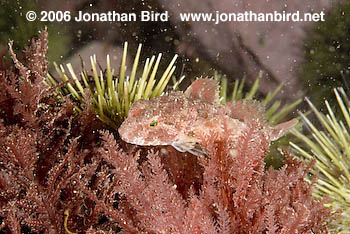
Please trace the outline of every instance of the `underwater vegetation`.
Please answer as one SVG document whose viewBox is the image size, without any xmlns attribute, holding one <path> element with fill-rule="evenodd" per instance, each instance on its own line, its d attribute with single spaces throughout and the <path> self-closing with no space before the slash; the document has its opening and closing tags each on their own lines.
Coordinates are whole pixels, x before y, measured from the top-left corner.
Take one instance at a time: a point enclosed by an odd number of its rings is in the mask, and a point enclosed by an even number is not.
<svg viewBox="0 0 350 234">
<path fill-rule="evenodd" d="M 317 108 L 321 108 L 322 104 L 327 99 L 329 103 L 337 115 L 338 111 L 341 117 L 341 111 L 337 109 L 337 101 L 334 96 L 332 90 L 337 87 L 347 87 L 349 90 L 350 66 L 349 68 L 350 60 L 349 52 L 350 50 L 349 36 L 350 28 L 350 3 L 347 1 L 341 1 L 325 15 L 325 21 L 316 23 L 308 32 L 308 35 L 304 42 L 304 61 L 301 65 L 300 78 L 306 88 L 306 94 Z"/>
<path fill-rule="evenodd" d="M 343 88 L 334 89 L 335 97 L 338 103 L 338 108 L 342 111 L 344 122 L 342 119 L 338 119 L 329 102 L 325 100 L 325 105 L 328 113 L 322 113 L 307 99 L 309 106 L 317 118 L 320 127 L 310 121 L 308 116 L 301 114 L 304 123 L 307 131 L 302 131 L 295 129 L 291 132 L 305 144 L 291 144 L 299 154 L 308 160 L 314 160 L 316 157 L 316 163 L 312 173 L 318 175 L 318 179 L 313 194 L 317 197 L 328 197 L 331 199 L 327 202 L 327 206 L 332 207 L 333 210 L 342 209 L 342 215 L 336 220 L 332 226 L 332 230 L 336 233 L 350 233 L 350 204 L 349 200 L 350 194 L 350 160 L 349 162 L 350 154 L 349 144 L 350 140 L 350 103 L 345 91 Z"/>
<path fill-rule="evenodd" d="M 209 157 L 197 156 L 187 153 L 181 153 L 169 146 L 149 148 L 126 144 L 118 136 L 115 129 L 106 129 L 105 124 L 95 113 L 99 94 L 84 88 L 79 95 L 86 100 L 79 103 L 80 111 L 76 112 L 77 102 L 71 100 L 70 95 L 60 95 L 58 90 L 68 83 L 47 85 L 48 63 L 45 56 L 47 49 L 47 32 L 43 30 L 25 51 L 26 59 L 19 61 L 10 46 L 10 52 L 14 65 L 11 69 L 0 71 L 0 204 L 1 230 L 5 233 L 151 233 L 313 233 L 327 233 L 327 226 L 336 216 L 320 199 L 312 197 L 313 184 L 303 180 L 313 165 L 301 162 L 285 152 L 285 165 L 278 170 L 271 167 L 266 171 L 264 160 L 270 145 L 270 138 L 261 129 L 259 121 L 251 117 L 250 111 L 242 114 L 248 119 L 247 126 L 237 139 L 237 144 L 232 145 L 227 134 L 206 133 L 201 135 L 202 146 Z M 106 82 L 103 75 L 98 75 L 101 81 Z"/>
</svg>

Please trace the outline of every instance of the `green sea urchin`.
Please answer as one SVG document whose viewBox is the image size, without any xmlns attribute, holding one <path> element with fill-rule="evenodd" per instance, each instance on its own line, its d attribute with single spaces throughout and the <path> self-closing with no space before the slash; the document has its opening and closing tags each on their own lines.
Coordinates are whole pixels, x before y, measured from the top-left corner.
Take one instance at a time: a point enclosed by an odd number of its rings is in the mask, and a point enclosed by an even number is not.
<svg viewBox="0 0 350 234">
<path fill-rule="evenodd" d="M 71 64 L 66 64 L 67 72 L 64 66 L 55 64 L 56 70 L 61 81 L 68 83 L 64 86 L 58 88 L 57 95 L 65 95 L 70 94 L 77 103 L 76 109 L 80 111 L 80 104 L 92 101 L 99 118 L 109 126 L 116 128 L 119 126 L 126 116 L 132 103 L 142 98 L 147 99 L 161 95 L 164 91 L 172 76 L 176 67 L 174 66 L 177 56 L 176 54 L 157 82 L 156 77 L 162 54 L 158 54 L 157 58 L 154 56 L 147 58 L 143 69 L 138 69 L 141 51 L 141 45 L 139 45 L 133 64 L 131 72 L 129 76 L 126 75 L 126 62 L 128 43 L 124 43 L 124 49 L 119 76 L 115 76 L 115 71 L 111 67 L 109 55 L 106 56 L 107 66 L 106 71 L 98 70 L 97 65 L 96 56 L 91 56 L 90 60 L 92 68 L 92 76 L 85 70 L 81 71 L 78 77 L 73 69 Z M 59 86 L 59 81 L 52 76 L 48 75 L 47 83 L 52 87 Z M 184 77 L 181 77 L 178 81 L 174 81 L 173 87 L 175 90 Z M 87 91 L 90 95 L 85 95 Z M 141 78 L 136 79 L 137 75 Z M 88 100 L 90 96 L 92 100 Z M 91 85 L 91 79 L 93 84 Z"/>
<path fill-rule="evenodd" d="M 291 143 L 292 147 L 303 157 L 307 160 L 312 160 L 316 159 L 316 165 L 312 174 L 318 174 L 319 178 L 315 186 L 314 196 L 319 197 L 328 197 L 331 199 L 327 205 L 331 207 L 335 210 L 341 209 L 343 212 L 340 218 L 336 220 L 332 228 L 336 233 L 350 233 L 350 185 L 350 150 L 349 146 L 350 142 L 350 105 L 349 100 L 343 88 L 334 89 L 335 97 L 342 112 L 345 122 L 338 119 L 328 101 L 325 102 L 328 113 L 326 114 L 321 113 L 313 104 L 312 102 L 306 99 L 313 112 L 316 116 L 319 123 L 317 127 L 306 115 L 301 114 L 302 119 L 310 134 L 306 134 L 297 129 L 292 130 L 292 133 L 301 140 L 305 144 L 299 144 Z"/>
</svg>

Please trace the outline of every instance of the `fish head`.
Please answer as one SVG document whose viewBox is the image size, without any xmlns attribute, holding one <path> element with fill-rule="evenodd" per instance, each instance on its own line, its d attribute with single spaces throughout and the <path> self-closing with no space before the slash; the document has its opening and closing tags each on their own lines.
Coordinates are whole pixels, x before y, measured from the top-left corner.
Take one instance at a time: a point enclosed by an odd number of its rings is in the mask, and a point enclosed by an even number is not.
<svg viewBox="0 0 350 234">
<path fill-rule="evenodd" d="M 128 143 L 139 145 L 170 145 L 178 139 L 184 131 L 183 125 L 187 117 L 182 115 L 183 103 L 181 94 L 174 93 L 172 94 L 166 95 L 155 98 L 149 100 L 141 99 L 135 102 L 132 106 L 125 121 L 122 124 L 118 130 L 121 138 Z"/>
</svg>

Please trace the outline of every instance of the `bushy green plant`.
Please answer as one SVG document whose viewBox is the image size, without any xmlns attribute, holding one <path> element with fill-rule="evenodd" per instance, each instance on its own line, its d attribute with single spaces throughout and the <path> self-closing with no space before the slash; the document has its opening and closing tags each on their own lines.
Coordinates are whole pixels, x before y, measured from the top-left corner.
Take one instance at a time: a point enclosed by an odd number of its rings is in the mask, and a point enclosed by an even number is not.
<svg viewBox="0 0 350 234">
<path fill-rule="evenodd" d="M 350 233 L 350 142 L 350 102 L 343 88 L 334 89 L 335 96 L 338 106 L 342 113 L 344 120 L 338 119 L 328 101 L 325 101 L 327 114 L 322 113 L 314 106 L 312 102 L 307 99 L 309 105 L 316 116 L 320 127 L 317 127 L 308 117 L 303 114 L 301 116 L 307 130 L 306 134 L 299 129 L 293 129 L 292 133 L 301 140 L 304 144 L 300 144 L 291 143 L 292 147 L 303 157 L 308 160 L 316 160 L 316 164 L 312 174 L 320 175 L 315 187 L 314 194 L 317 198 L 326 196 L 330 198 L 328 205 L 335 210 L 340 209 L 343 211 L 342 215 L 331 227 L 335 233 Z"/>
<path fill-rule="evenodd" d="M 342 3 L 336 6 L 329 11 L 325 17 L 325 21 L 316 23 L 314 25 L 307 33 L 307 37 L 304 42 L 304 49 L 305 53 L 304 57 L 304 61 L 301 66 L 300 78 L 301 78 L 307 91 L 307 95 L 316 107 L 320 107 L 324 100 L 327 100 L 332 107 L 336 108 L 337 102 L 332 93 L 332 89 L 336 87 L 349 87 L 350 71 L 350 40 L 349 36 L 350 30 L 350 1 L 342 1 Z"/>
</svg>

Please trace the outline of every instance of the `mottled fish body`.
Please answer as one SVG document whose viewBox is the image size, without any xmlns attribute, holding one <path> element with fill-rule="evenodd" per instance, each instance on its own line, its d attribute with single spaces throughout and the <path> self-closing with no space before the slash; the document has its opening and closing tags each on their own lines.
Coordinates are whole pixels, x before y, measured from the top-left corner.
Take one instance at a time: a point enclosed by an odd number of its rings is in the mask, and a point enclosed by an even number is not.
<svg viewBox="0 0 350 234">
<path fill-rule="evenodd" d="M 194 154 L 201 153 L 200 147 L 202 143 L 199 137 L 208 134 L 225 134 L 229 137 L 229 141 L 234 143 L 237 139 L 247 127 L 247 123 L 251 120 L 256 120 L 261 123 L 261 128 L 266 131 L 272 141 L 281 137 L 297 123 L 296 119 L 280 124 L 274 127 L 269 126 L 264 123 L 264 109 L 261 104 L 256 101 L 242 101 L 223 104 L 219 104 L 219 87 L 215 80 L 209 79 L 198 79 L 184 92 L 174 92 L 155 98 L 148 100 L 141 99 L 137 101 L 132 105 L 127 118 L 120 127 L 118 131 L 122 139 L 127 142 L 132 144 L 149 146 L 166 145 L 171 145 L 181 152 L 187 151 Z"/>
</svg>

